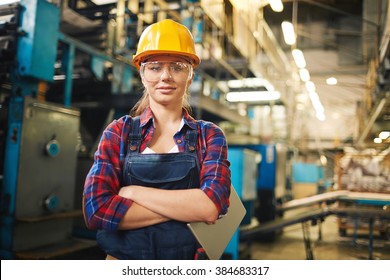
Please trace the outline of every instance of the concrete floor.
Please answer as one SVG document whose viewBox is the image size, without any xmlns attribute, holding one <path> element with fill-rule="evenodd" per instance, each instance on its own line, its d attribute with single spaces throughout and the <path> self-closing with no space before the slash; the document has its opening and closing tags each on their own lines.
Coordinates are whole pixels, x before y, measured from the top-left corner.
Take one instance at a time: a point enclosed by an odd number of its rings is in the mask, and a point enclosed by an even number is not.
<svg viewBox="0 0 390 280">
<path fill-rule="evenodd" d="M 320 260 L 345 260 L 368 259 L 371 257 L 373 259 L 390 260 L 390 236 L 384 237 L 375 232 L 373 242 L 372 250 L 370 252 L 368 232 L 359 232 L 354 239 L 354 234 L 353 229 L 347 231 L 346 236 L 340 236 L 337 217 L 329 215 L 321 225 L 321 234 L 318 225 L 310 226 L 310 236 L 313 259 Z M 267 242 L 263 241 L 256 241 L 251 243 L 250 250 L 250 258 L 258 260 L 305 260 L 307 257 L 303 235 L 302 224 L 296 224 L 284 228 L 282 232 L 275 235 L 275 240 Z M 243 244 L 244 248 L 247 245 Z"/>
</svg>

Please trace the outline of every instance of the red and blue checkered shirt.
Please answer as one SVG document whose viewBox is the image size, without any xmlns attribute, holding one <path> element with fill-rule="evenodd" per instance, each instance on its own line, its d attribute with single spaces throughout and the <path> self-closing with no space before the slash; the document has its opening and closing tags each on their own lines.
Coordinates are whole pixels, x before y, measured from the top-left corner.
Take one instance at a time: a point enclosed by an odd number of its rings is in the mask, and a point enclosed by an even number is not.
<svg viewBox="0 0 390 280">
<path fill-rule="evenodd" d="M 103 133 L 97 150 L 94 156 L 94 162 L 86 178 L 84 188 L 84 212 L 89 229 L 117 230 L 120 221 L 133 202 L 118 195 L 119 190 L 122 186 L 123 161 L 129 138 L 130 126 L 130 116 L 124 116 L 110 123 Z M 173 136 L 180 152 L 185 152 L 185 129 L 198 129 L 197 153 L 200 165 L 200 188 L 213 202 L 216 206 L 220 215 L 226 214 L 229 204 L 230 187 L 231 183 L 230 163 L 227 158 L 227 142 L 223 131 L 213 123 L 194 119 L 184 109 L 184 127 Z M 142 129 L 142 140 L 140 148 L 140 153 L 146 148 L 151 140 L 154 131 L 153 120 L 153 113 L 149 107 L 140 115 L 140 125 Z"/>
</svg>

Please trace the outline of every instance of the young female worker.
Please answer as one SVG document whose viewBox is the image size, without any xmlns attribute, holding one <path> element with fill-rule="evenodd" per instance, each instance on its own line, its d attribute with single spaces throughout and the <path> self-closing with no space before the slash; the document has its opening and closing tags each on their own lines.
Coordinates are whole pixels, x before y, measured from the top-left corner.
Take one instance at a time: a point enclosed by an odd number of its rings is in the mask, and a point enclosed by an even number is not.
<svg viewBox="0 0 390 280">
<path fill-rule="evenodd" d="M 139 71 L 145 89 L 143 96 L 132 110 L 132 116 L 127 115 L 113 122 L 105 129 L 94 157 L 94 163 L 86 178 L 83 199 L 86 224 L 91 229 L 97 229 L 97 242 L 107 254 L 107 259 L 195 259 L 198 252 L 202 251 L 186 224 L 190 222 L 214 223 L 219 217 L 227 212 L 231 182 L 226 139 L 221 129 L 213 123 L 194 119 L 189 115 L 188 90 L 194 76 L 193 70 L 201 61 L 196 54 L 192 35 L 186 27 L 172 20 L 163 20 L 146 28 L 140 38 L 137 51 L 132 60 Z"/>
</svg>

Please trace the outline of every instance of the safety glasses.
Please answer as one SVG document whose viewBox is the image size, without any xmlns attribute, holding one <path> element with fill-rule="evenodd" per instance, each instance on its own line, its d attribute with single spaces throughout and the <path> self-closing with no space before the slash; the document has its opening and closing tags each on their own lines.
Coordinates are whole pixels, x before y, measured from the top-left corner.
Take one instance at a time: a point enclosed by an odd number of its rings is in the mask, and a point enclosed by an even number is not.
<svg viewBox="0 0 390 280">
<path fill-rule="evenodd" d="M 149 62 L 145 62 L 141 63 L 140 72 L 142 77 L 147 81 L 152 82 L 156 82 L 160 80 L 162 75 L 168 71 L 168 76 L 175 80 L 190 80 L 192 76 L 193 72 L 193 68 L 191 64 L 183 62 L 165 61 L 151 61 Z"/>
</svg>

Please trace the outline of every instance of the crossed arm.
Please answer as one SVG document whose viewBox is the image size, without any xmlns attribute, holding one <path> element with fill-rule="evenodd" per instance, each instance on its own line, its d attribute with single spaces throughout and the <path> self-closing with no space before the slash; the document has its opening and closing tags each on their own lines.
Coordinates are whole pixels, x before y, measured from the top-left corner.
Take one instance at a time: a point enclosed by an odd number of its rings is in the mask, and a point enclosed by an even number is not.
<svg viewBox="0 0 390 280">
<path fill-rule="evenodd" d="M 214 223 L 218 217 L 218 211 L 215 205 L 202 190 L 198 189 L 172 190 L 166 190 L 132 185 L 121 188 L 119 195 L 133 201 L 132 205 L 122 219 L 119 227 L 122 229 L 128 229 L 146 226 L 170 220 L 171 219 L 186 222 L 199 222 Z"/>
</svg>

